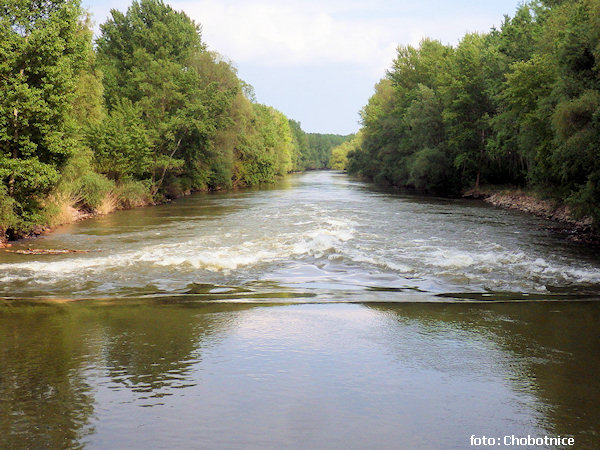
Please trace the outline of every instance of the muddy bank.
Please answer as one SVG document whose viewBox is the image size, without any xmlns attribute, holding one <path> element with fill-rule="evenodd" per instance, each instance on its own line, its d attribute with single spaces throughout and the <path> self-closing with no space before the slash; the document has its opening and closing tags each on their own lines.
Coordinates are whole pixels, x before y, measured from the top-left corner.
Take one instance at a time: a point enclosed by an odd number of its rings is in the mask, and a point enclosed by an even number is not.
<svg viewBox="0 0 600 450">
<path fill-rule="evenodd" d="M 498 207 L 521 211 L 556 222 L 556 226 L 547 227 L 549 230 L 555 232 L 563 234 L 571 241 L 600 245 L 600 233 L 595 230 L 593 218 L 587 217 L 577 217 L 569 206 L 565 204 L 554 200 L 540 199 L 535 196 L 521 192 L 493 192 L 479 195 L 484 201 Z"/>
<path fill-rule="evenodd" d="M 118 210 L 130 209 L 140 207 L 149 206 L 156 203 L 146 202 L 140 202 L 134 205 L 128 207 L 120 206 L 115 203 L 109 205 L 105 205 L 101 208 L 96 210 L 90 210 L 85 208 L 79 209 L 68 204 L 62 205 L 61 210 L 53 219 L 51 224 L 40 224 L 33 227 L 29 232 L 23 233 L 6 234 L 0 232 L 0 249 L 13 247 L 11 243 L 27 239 L 31 239 L 51 233 L 60 226 L 74 223 L 98 216 L 106 215 Z"/>
<path fill-rule="evenodd" d="M 167 191 L 166 196 L 156 199 L 144 198 L 131 202 L 128 198 L 126 202 L 119 204 L 118 200 L 109 196 L 105 202 L 97 209 L 81 208 L 68 204 L 60 205 L 60 212 L 52 219 L 52 223 L 42 224 L 34 226 L 29 232 L 13 233 L 4 233 L 0 227 L 0 249 L 8 248 L 12 247 L 13 242 L 34 238 L 51 233 L 57 228 L 63 225 L 67 225 L 98 216 L 106 215 L 118 210 L 125 210 L 143 207 L 148 207 L 163 204 L 200 192 L 208 193 L 224 190 L 234 191 L 253 188 L 246 186 L 234 186 L 229 189 L 223 189 L 219 187 L 215 189 L 190 189 L 183 191 Z"/>
<path fill-rule="evenodd" d="M 52 225 L 37 225 L 28 233 L 16 236 L 12 239 L 5 234 L 0 234 L 0 249 L 13 247 L 11 243 L 25 239 L 32 239 L 49 233 L 53 231 L 59 226 L 77 222 L 83 220 L 100 215 L 109 214 L 95 211 L 91 212 L 84 210 L 79 210 L 73 208 L 72 207 L 68 217 L 63 216 L 63 220 Z"/>
</svg>

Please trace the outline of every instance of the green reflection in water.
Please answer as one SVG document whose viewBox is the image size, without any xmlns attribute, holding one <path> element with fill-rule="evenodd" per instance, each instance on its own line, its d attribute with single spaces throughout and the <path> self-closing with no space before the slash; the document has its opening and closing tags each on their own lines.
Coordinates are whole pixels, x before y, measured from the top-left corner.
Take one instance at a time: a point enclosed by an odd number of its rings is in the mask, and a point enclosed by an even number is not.
<svg viewBox="0 0 600 450">
<path fill-rule="evenodd" d="M 600 359 L 600 302 L 339 304 L 262 305 L 200 302 L 175 298 L 149 299 L 116 299 L 62 304 L 34 302 L 2 302 L 0 310 L 0 448 L 62 448 L 83 446 L 106 448 L 134 442 L 145 445 L 239 447 L 249 444 L 347 446 L 376 445 L 381 448 L 396 448 L 401 444 L 432 448 L 465 447 L 467 435 L 493 430 L 574 435 L 579 449 L 599 447 L 597 420 L 600 414 Z M 300 410 L 303 422 L 294 422 Z"/>
<path fill-rule="evenodd" d="M 76 446 L 83 436 L 94 431 L 90 423 L 94 399 L 92 389 L 86 382 L 86 368 L 94 364 L 99 356 L 94 337 L 98 335 L 98 322 L 86 310 L 78 313 L 53 306 L 39 306 L 21 307 L 2 307 L 0 319 L 0 448 L 67 448 Z"/>
<path fill-rule="evenodd" d="M 449 303 L 439 304 L 431 303 L 381 304 L 368 306 L 392 315 L 400 323 L 419 323 L 427 333 L 439 334 L 448 329 L 459 329 L 467 333 L 467 339 L 478 339 L 494 342 L 505 351 L 503 363 L 511 373 L 511 381 L 517 390 L 529 386 L 542 404 L 543 420 L 542 426 L 556 435 L 576 435 L 577 448 L 597 448 L 600 443 L 600 431 L 598 424 L 600 407 L 600 302 L 532 302 L 513 303 L 473 303 L 469 304 Z"/>
<path fill-rule="evenodd" d="M 245 305 L 182 304 L 175 306 L 161 306 L 159 302 L 122 302 L 114 300 L 60 304 L 53 302 L 17 302 L 3 301 L 0 305 L 0 439 L 0 448 L 67 448 L 78 447 L 86 435 L 94 434 L 94 394 L 98 380 L 109 378 L 113 390 L 121 386 L 137 392 L 145 392 L 157 397 L 171 394 L 169 390 L 184 387 L 186 371 L 200 359 L 203 344 L 219 328 L 229 326 L 231 316 L 223 313 L 247 309 Z"/>
</svg>

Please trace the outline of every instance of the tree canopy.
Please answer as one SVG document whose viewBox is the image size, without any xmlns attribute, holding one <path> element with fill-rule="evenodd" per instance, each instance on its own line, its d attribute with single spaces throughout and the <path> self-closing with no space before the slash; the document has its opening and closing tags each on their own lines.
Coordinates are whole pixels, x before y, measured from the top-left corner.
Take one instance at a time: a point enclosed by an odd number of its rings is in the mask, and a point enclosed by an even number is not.
<svg viewBox="0 0 600 450">
<path fill-rule="evenodd" d="M 470 188 L 479 189 L 479 184 L 507 184 L 541 190 L 571 204 L 581 213 L 600 218 L 600 0 L 575 0 L 570 2 L 533 1 L 520 6 L 513 17 L 506 16 L 500 28 L 483 34 L 466 34 L 455 48 L 425 38 L 418 47 L 399 47 L 391 68 L 375 88 L 375 92 L 362 112 L 361 145 L 348 153 L 348 171 L 375 181 L 444 194 L 455 194 Z"/>
<path fill-rule="evenodd" d="M 101 33 L 93 46 L 89 18 L 78 0 L 46 0 L 38 2 L 6 0 L 0 6 L 0 240 L 6 234 L 18 236 L 38 226 L 60 221 L 61 211 L 69 208 L 101 210 L 111 206 L 128 206 L 177 197 L 191 191 L 249 186 L 273 181 L 278 177 L 292 171 L 327 167 L 332 148 L 345 138 L 333 135 L 305 134 L 300 125 L 272 107 L 256 103 L 252 87 L 239 78 L 233 64 L 217 53 L 209 51 L 202 38 L 201 27 L 184 13 L 175 10 L 161 0 L 135 0 L 124 13 L 112 9 L 109 19 L 100 26 Z"/>
</svg>

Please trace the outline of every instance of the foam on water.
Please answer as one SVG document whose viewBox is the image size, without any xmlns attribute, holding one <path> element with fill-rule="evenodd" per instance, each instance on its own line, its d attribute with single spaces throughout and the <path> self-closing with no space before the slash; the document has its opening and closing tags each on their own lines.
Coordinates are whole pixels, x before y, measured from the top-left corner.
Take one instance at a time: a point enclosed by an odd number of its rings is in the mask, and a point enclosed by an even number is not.
<svg viewBox="0 0 600 450">
<path fill-rule="evenodd" d="M 175 223 L 154 222 L 137 227 L 124 223 L 125 234 L 103 234 L 93 240 L 102 251 L 98 253 L 37 256 L 23 256 L 24 262 L 0 262 L 0 293 L 9 294 L 43 291 L 50 295 L 65 295 L 73 291 L 94 295 L 110 294 L 150 285 L 179 290 L 192 283 L 211 283 L 240 285 L 273 279 L 292 285 L 298 276 L 297 267 L 314 267 L 333 290 L 327 295 L 335 297 L 336 286 L 368 286 L 386 289 L 406 286 L 435 292 L 487 291 L 542 292 L 555 287 L 572 289 L 600 287 L 600 262 L 580 260 L 572 254 L 535 245 L 532 229 L 519 223 L 500 223 L 512 216 L 500 215 L 481 219 L 482 214 L 495 214 L 495 209 L 471 211 L 472 206 L 448 207 L 436 203 L 435 208 L 412 201 L 407 202 L 388 196 L 369 196 L 353 190 L 348 198 L 343 197 L 344 192 L 328 193 L 321 187 L 302 191 L 301 199 L 291 190 L 252 204 L 254 196 L 236 197 L 237 206 L 226 214 L 204 217 L 205 206 L 189 217 L 173 215 L 168 219 Z M 240 208 L 245 202 L 251 203 L 251 208 Z M 87 245 L 82 237 L 78 242 Z"/>
<path fill-rule="evenodd" d="M 346 221 L 327 219 L 300 234 L 282 232 L 277 235 L 265 236 L 259 235 L 250 240 L 239 239 L 234 243 L 226 245 L 231 237 L 231 233 L 204 236 L 183 242 L 146 246 L 134 251 L 127 251 L 104 256 L 72 255 L 56 257 L 51 261 L 38 260 L 30 262 L 7 264 L 0 264 L 0 273 L 5 274 L 1 281 L 6 283 L 16 280 L 27 281 L 38 284 L 54 284 L 70 278 L 80 279 L 85 276 L 102 276 L 102 272 L 111 272 L 111 278 L 116 279 L 135 270 L 152 272 L 152 266 L 174 268 L 181 272 L 194 272 L 201 270 L 227 274 L 237 269 L 307 256 L 321 258 L 328 252 L 343 252 L 343 243 L 353 238 L 353 231 Z"/>
</svg>

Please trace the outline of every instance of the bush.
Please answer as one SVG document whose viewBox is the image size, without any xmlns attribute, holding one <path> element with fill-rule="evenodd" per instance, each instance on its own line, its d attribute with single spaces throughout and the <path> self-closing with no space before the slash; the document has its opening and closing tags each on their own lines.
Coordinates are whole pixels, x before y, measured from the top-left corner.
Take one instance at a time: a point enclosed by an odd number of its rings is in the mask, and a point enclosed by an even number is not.
<svg viewBox="0 0 600 450">
<path fill-rule="evenodd" d="M 76 191 L 80 200 L 80 205 L 89 209 L 97 209 L 102 203 L 107 195 L 115 189 L 115 183 L 104 176 L 93 172 L 88 172 L 76 182 L 77 187 Z"/>
<path fill-rule="evenodd" d="M 127 180 L 116 187 L 115 194 L 118 200 L 119 206 L 123 208 L 131 208 L 145 205 L 151 203 L 151 196 L 149 183 L 131 180 Z"/>
</svg>

